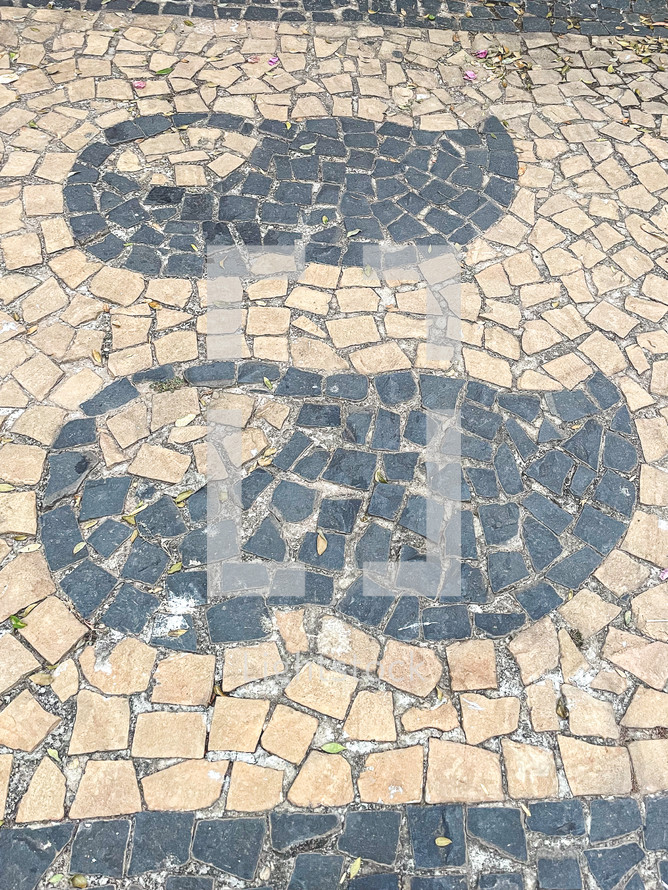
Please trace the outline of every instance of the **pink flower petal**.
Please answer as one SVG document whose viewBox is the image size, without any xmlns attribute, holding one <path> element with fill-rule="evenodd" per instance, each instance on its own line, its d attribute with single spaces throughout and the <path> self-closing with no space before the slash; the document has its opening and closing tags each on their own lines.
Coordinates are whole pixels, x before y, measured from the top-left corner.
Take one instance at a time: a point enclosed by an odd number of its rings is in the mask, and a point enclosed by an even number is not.
<svg viewBox="0 0 668 890">
<path fill-rule="evenodd" d="M 488 50 L 480 50 L 475 53 L 476 57 L 482 59 L 486 58 L 488 54 Z"/>
<path fill-rule="evenodd" d="M 269 65 L 273 66 L 277 64 L 279 62 L 279 58 L 277 57 L 273 57 L 269 59 Z"/>
<path fill-rule="evenodd" d="M 132 84 L 135 89 L 141 89 L 145 88 L 146 84 L 146 82 L 145 81 L 137 80 L 138 81 L 133 81 Z"/>
<path fill-rule="evenodd" d="M 477 76 L 476 72 L 472 71 L 466 71 L 465 73 L 465 77 L 470 80 L 474 80 L 478 77 Z"/>
<path fill-rule="evenodd" d="M 668 579 L 668 568 L 665 568 L 661 571 L 660 576 L 660 580 L 663 581 L 667 579 Z"/>
</svg>

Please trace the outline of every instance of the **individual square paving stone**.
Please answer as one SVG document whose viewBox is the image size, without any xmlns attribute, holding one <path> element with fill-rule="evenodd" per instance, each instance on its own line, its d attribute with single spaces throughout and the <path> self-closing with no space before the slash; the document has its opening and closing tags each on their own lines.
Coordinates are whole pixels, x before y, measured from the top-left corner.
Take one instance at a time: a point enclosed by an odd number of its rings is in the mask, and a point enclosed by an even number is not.
<svg viewBox="0 0 668 890">
<path fill-rule="evenodd" d="M 368 432 L 371 425 L 372 417 L 372 413 L 364 410 L 359 412 L 349 412 L 346 420 L 346 424 L 344 432 L 344 439 L 354 444 L 363 445 L 365 444 Z"/>
<path fill-rule="evenodd" d="M 607 432 L 604 439 L 603 465 L 607 468 L 617 470 L 621 472 L 631 472 L 637 464 L 638 458 L 635 448 L 627 441 L 620 436 L 611 432 Z"/>
<path fill-rule="evenodd" d="M 572 436 L 563 442 L 562 447 L 567 451 L 584 462 L 594 470 L 598 468 L 600 448 L 603 430 L 600 424 L 593 420 L 588 420 L 582 428 Z"/>
<path fill-rule="evenodd" d="M 511 495 L 520 494 L 523 490 L 523 485 L 519 470 L 511 449 L 503 442 L 497 450 L 494 460 L 494 466 L 500 483 L 506 494 Z"/>
<path fill-rule="evenodd" d="M 71 874 L 90 874 L 119 878 L 123 876 L 125 858 L 131 823 L 126 819 L 113 820 L 89 821 L 80 823 L 73 842 L 70 863 Z"/>
<path fill-rule="evenodd" d="M 383 456 L 386 477 L 391 481 L 410 481 L 414 478 L 415 471 L 420 455 L 414 452 L 402 452 L 394 454 L 387 454 Z"/>
<path fill-rule="evenodd" d="M 94 418 L 83 418 L 67 422 L 62 428 L 52 447 L 55 450 L 75 447 L 92 444 L 97 440 L 96 425 Z"/>
<path fill-rule="evenodd" d="M 592 850 L 586 850 L 584 854 L 591 872 L 598 885 L 603 890 L 611 890 L 618 885 L 621 880 L 633 867 L 644 859 L 644 853 L 636 842 L 616 847 Z"/>
<path fill-rule="evenodd" d="M 264 638 L 267 634 L 266 626 L 271 621 L 262 597 L 250 595 L 244 595 L 235 597 L 210 607 L 207 611 L 207 623 L 212 641 L 216 643 L 255 640 Z"/>
<path fill-rule="evenodd" d="M 547 576 L 549 580 L 562 585 L 570 589 L 577 589 L 602 562 L 602 557 L 589 547 L 584 547 L 561 560 L 549 569 Z"/>
<path fill-rule="evenodd" d="M 403 402 L 410 400 L 415 394 L 417 390 L 414 378 L 411 372 L 396 372 L 378 375 L 374 381 L 375 386 L 381 400 L 387 406 L 392 407 Z"/>
<path fill-rule="evenodd" d="M 388 565 L 391 534 L 390 530 L 383 527 L 376 523 L 370 523 L 355 547 L 355 559 L 358 567 L 363 568 L 369 564 L 376 564 L 373 570 L 384 574 Z"/>
<path fill-rule="evenodd" d="M 110 384 L 90 399 L 81 404 L 81 409 L 87 416 L 97 416 L 118 408 L 139 396 L 139 392 L 126 377 Z"/>
<path fill-rule="evenodd" d="M 419 602 L 417 597 L 402 595 L 399 600 L 385 628 L 385 634 L 397 640 L 406 642 L 418 639 L 420 630 L 419 619 Z"/>
<path fill-rule="evenodd" d="M 499 494 L 496 475 L 493 469 L 473 467 L 467 467 L 467 474 L 473 488 L 478 497 L 487 498 L 497 498 Z"/>
<path fill-rule="evenodd" d="M 43 514 L 40 520 L 42 541 L 47 562 L 52 571 L 57 571 L 82 560 L 88 555 L 85 547 L 75 553 L 76 546 L 83 541 L 77 522 L 71 507 L 67 506 L 61 506 Z"/>
<path fill-rule="evenodd" d="M 141 533 L 153 536 L 174 537 L 185 533 L 187 529 L 179 511 L 171 497 L 164 496 L 136 515 L 136 522 Z"/>
<path fill-rule="evenodd" d="M 559 441 L 562 439 L 562 435 L 550 421 L 546 417 L 542 422 L 539 430 L 538 439 L 538 443 L 541 444 L 552 441 Z"/>
<path fill-rule="evenodd" d="M 497 551 L 488 554 L 487 561 L 490 584 L 493 592 L 497 593 L 503 589 L 528 577 L 528 571 L 521 553 L 514 551 Z"/>
<path fill-rule="evenodd" d="M 606 555 L 612 550 L 627 528 L 624 523 L 609 516 L 586 503 L 573 530 L 574 536 L 598 550 L 601 554 Z"/>
<path fill-rule="evenodd" d="M 17 828 L 5 830 L 0 837 L 0 879 L 5 886 L 14 890 L 33 890 L 71 838 L 74 828 L 72 822 L 65 822 L 59 825 L 40 828 Z"/>
<path fill-rule="evenodd" d="M 132 530 L 129 526 L 111 519 L 107 519 L 97 528 L 93 532 L 88 539 L 88 544 L 92 546 L 100 555 L 107 558 L 113 554 L 127 539 L 132 534 Z"/>
<path fill-rule="evenodd" d="M 301 544 L 298 557 L 301 561 L 318 568 L 330 571 L 335 571 L 343 568 L 345 561 L 345 536 L 329 533 L 325 535 L 327 546 L 323 553 L 318 553 L 318 534 L 314 532 L 307 532 Z"/>
<path fill-rule="evenodd" d="M 464 562 L 462 563 L 453 563 L 451 568 L 446 574 L 438 599 L 442 602 L 448 602 L 457 601 L 483 603 L 487 601 L 487 586 L 484 578 L 479 568 Z"/>
<path fill-rule="evenodd" d="M 454 411 L 460 392 L 464 385 L 464 381 L 422 374 L 420 378 L 420 388 L 423 406 L 433 411 L 450 413 Z"/>
<path fill-rule="evenodd" d="M 514 612 L 506 613 L 498 613 L 486 612 L 484 613 L 476 613 L 474 617 L 476 628 L 483 632 L 486 636 L 497 637 L 505 637 L 522 626 L 525 622 L 525 616 L 521 613 Z"/>
<path fill-rule="evenodd" d="M 473 518 L 471 511 L 465 510 L 454 514 L 446 528 L 446 553 L 456 556 L 462 559 L 474 559 L 478 556 Z"/>
<path fill-rule="evenodd" d="M 397 413 L 388 411 L 381 408 L 377 413 L 371 447 L 378 450 L 395 451 L 399 449 L 400 445 L 400 417 Z"/>
<path fill-rule="evenodd" d="M 436 501 L 417 495 L 409 495 L 399 521 L 399 525 L 433 541 L 439 541 L 443 521 L 444 507 Z"/>
<path fill-rule="evenodd" d="M 313 481 L 317 478 L 325 467 L 330 457 L 329 452 L 324 449 L 318 448 L 312 451 L 305 457 L 300 459 L 294 466 L 294 472 L 306 480 Z"/>
<path fill-rule="evenodd" d="M 520 811 L 510 807 L 490 807 L 486 808 L 470 807 L 468 813 L 467 825 L 469 833 L 476 837 L 484 843 L 497 849 L 503 854 L 522 861 L 527 861 L 527 846 Z"/>
<path fill-rule="evenodd" d="M 553 531 L 558 534 L 564 531 L 573 520 L 573 516 L 556 505 L 553 501 L 537 492 L 533 492 L 524 499 L 523 504 L 531 513 L 545 525 Z"/>
<path fill-rule="evenodd" d="M 242 549 L 261 558 L 281 563 L 285 557 L 286 548 L 275 521 L 270 517 L 266 517 L 252 536 L 247 540 Z"/>
<path fill-rule="evenodd" d="M 591 483 L 596 478 L 596 473 L 588 467 L 581 465 L 577 467 L 568 487 L 572 493 L 579 497 L 583 495 Z"/>
<path fill-rule="evenodd" d="M 424 608 L 422 617 L 424 639 L 433 641 L 466 639 L 471 636 L 471 626 L 468 608 L 464 605 L 453 605 L 434 608 Z"/>
<path fill-rule="evenodd" d="M 121 514 L 124 509 L 125 500 L 132 480 L 130 476 L 121 476 L 104 479 L 90 480 L 84 486 L 79 513 L 79 521 L 85 521 Z"/>
<path fill-rule="evenodd" d="M 266 830 L 265 818 L 241 818 L 237 817 L 229 819 L 200 820 L 196 826 L 192 849 L 192 854 L 195 859 L 212 865 L 218 869 L 246 881 L 253 880 L 256 871 Z"/>
<path fill-rule="evenodd" d="M 43 506 L 48 508 L 64 497 L 77 491 L 81 483 L 95 466 L 96 460 L 95 456 L 91 453 L 71 451 L 48 455 L 48 469 L 49 479 L 43 497 Z M 25 484 L 27 480 L 20 480 Z"/>
<path fill-rule="evenodd" d="M 582 882 L 580 870 L 577 859 L 573 857 L 565 857 L 560 859 L 544 858 L 537 858 L 537 865 L 538 887 L 542 890 L 582 890 Z"/>
<path fill-rule="evenodd" d="M 272 495 L 272 503 L 278 510 L 286 522 L 300 522 L 308 517 L 313 512 L 315 497 L 315 491 L 293 482 L 286 480 L 281 480 Z"/>
<path fill-rule="evenodd" d="M 540 408 L 540 399 L 533 396 L 510 393 L 501 393 L 498 397 L 498 404 L 503 408 L 518 416 L 527 422 L 532 424 L 538 415 Z"/>
<path fill-rule="evenodd" d="M 353 812 L 349 811 L 346 815 L 344 829 L 338 841 L 338 849 L 355 858 L 360 857 L 364 860 L 369 860 L 383 864 L 391 865 L 395 860 L 399 838 L 401 814 L 397 811 L 371 811 Z"/>
<path fill-rule="evenodd" d="M 528 830 L 538 832 L 545 835 L 557 837 L 572 836 L 583 836 L 586 830 L 582 803 L 578 800 L 563 800 L 559 801 L 535 802 L 531 805 L 531 815 L 527 817 L 526 825 Z"/>
<path fill-rule="evenodd" d="M 352 532 L 362 501 L 358 498 L 345 499 L 323 498 L 318 518 L 318 525 L 324 529 L 329 529 L 346 534 Z"/>
<path fill-rule="evenodd" d="M 574 466 L 574 461 L 567 455 L 562 452 L 554 450 L 549 452 L 542 457 L 530 464 L 527 470 L 527 475 L 534 479 L 550 491 L 559 496 L 563 494 L 563 489 L 566 478 Z"/>
<path fill-rule="evenodd" d="M 351 880 L 348 885 L 351 890 L 399 890 L 399 874 L 375 874 L 358 876 Z M 429 881 L 432 879 L 417 879 L 413 878 L 411 882 L 412 889 L 417 887 L 416 881 Z M 425 884 L 425 890 L 429 886 Z M 449 880 L 449 877 L 443 880 Z"/>
<path fill-rule="evenodd" d="M 87 631 L 86 626 L 79 621 L 60 598 L 53 595 L 45 598 L 26 616 L 22 619 L 24 626 L 18 629 L 22 636 L 49 664 L 55 664 L 80 641 Z"/>
<path fill-rule="evenodd" d="M 607 470 L 594 490 L 593 500 L 610 507 L 625 516 L 630 517 L 635 507 L 636 501 L 636 491 L 634 485 L 628 480 L 614 472 Z"/>
<path fill-rule="evenodd" d="M 359 401 L 365 398 L 368 392 L 368 379 L 362 375 L 354 374 L 339 374 L 329 376 L 325 381 L 325 392 L 327 396 L 344 399 L 348 401 Z"/>
<path fill-rule="evenodd" d="M 334 453 L 327 468 L 322 477 L 327 481 L 363 490 L 369 490 L 375 472 L 377 459 L 375 455 L 365 452 L 352 449 L 337 448 Z"/>
<path fill-rule="evenodd" d="M 136 580 L 148 585 L 154 585 L 166 567 L 169 561 L 169 555 L 158 546 L 150 543 L 139 537 L 133 543 L 121 573 L 121 577 L 132 580 Z"/>
<path fill-rule="evenodd" d="M 196 565 L 206 564 L 207 560 L 207 532 L 201 529 L 196 529 L 186 535 L 181 544 L 180 551 L 183 566 L 187 568 Z"/>
<path fill-rule="evenodd" d="M 271 812 L 269 821 L 271 836 L 271 846 L 280 852 L 287 852 L 291 849 L 313 839 L 326 837 L 339 828 L 339 818 L 336 814 L 294 813 L 287 813 Z"/>
<path fill-rule="evenodd" d="M 142 632 L 150 616 L 160 604 L 159 598 L 151 594 L 146 593 L 129 584 L 123 584 L 109 607 L 100 619 L 105 626 L 125 633 L 138 634 Z"/>
<path fill-rule="evenodd" d="M 103 601 L 117 583 L 117 579 L 112 575 L 88 559 L 86 559 L 60 581 L 60 585 L 78 611 L 84 618 L 88 618 Z"/>
<path fill-rule="evenodd" d="M 371 515 L 386 519 L 390 521 L 394 520 L 401 505 L 405 491 L 405 487 L 389 483 L 384 484 L 377 484 L 374 489 L 367 511 Z"/>
<path fill-rule="evenodd" d="M 562 552 L 562 548 L 558 538 L 542 524 L 531 517 L 527 517 L 523 523 L 522 529 L 524 541 L 530 557 L 532 564 L 537 571 L 541 571 L 553 562 Z"/>
<path fill-rule="evenodd" d="M 395 594 L 378 584 L 371 578 L 362 574 L 348 587 L 344 596 L 338 605 L 339 611 L 354 618 L 363 623 L 373 626 L 379 627 L 394 602 Z"/>
<path fill-rule="evenodd" d="M 285 374 L 276 387 L 275 391 L 276 395 L 283 396 L 320 396 L 322 388 L 322 376 L 319 374 L 290 367 Z"/>
<path fill-rule="evenodd" d="M 287 470 L 294 464 L 297 459 L 312 443 L 309 438 L 297 430 L 283 448 L 275 456 L 272 463 L 281 470 Z"/>
<path fill-rule="evenodd" d="M 185 632 L 179 637 L 170 636 L 169 632 L 175 628 L 166 621 L 156 621 L 154 625 L 151 640 L 153 646 L 166 648 L 180 651 L 193 652 L 197 652 L 197 635 L 195 631 L 193 619 L 191 615 L 183 615 L 179 617 L 179 625 L 178 629 Z"/>
<path fill-rule="evenodd" d="M 136 875 L 151 871 L 157 871 L 166 866 L 171 867 L 186 863 L 190 856 L 190 844 L 194 819 L 193 814 L 157 812 L 142 812 L 136 814 L 131 858 L 128 869 L 128 875 Z"/>
<path fill-rule="evenodd" d="M 480 519 L 487 544 L 492 545 L 502 544 L 510 540 L 518 534 L 519 526 L 519 509 L 515 503 L 482 505 L 478 509 Z"/>
<path fill-rule="evenodd" d="M 646 814 L 644 830 L 645 845 L 648 850 L 668 850 L 668 798 L 650 798 L 646 799 Z"/>
<path fill-rule="evenodd" d="M 593 799 L 590 804 L 591 823 L 589 835 L 591 843 L 597 843 L 627 834 L 641 828 L 641 819 L 637 802 L 632 799 Z"/>
<path fill-rule="evenodd" d="M 498 430 L 502 423 L 502 419 L 498 414 L 479 407 L 465 400 L 461 406 L 460 417 L 460 421 L 462 430 L 472 433 L 490 441 L 494 439 Z"/>
<path fill-rule="evenodd" d="M 464 866 L 466 861 L 466 846 L 463 807 L 455 805 L 448 806 L 407 806 L 407 815 L 409 836 L 416 868 L 435 868 Z M 448 837 L 452 843 L 444 847 L 436 845 L 437 837 Z"/>
<path fill-rule="evenodd" d="M 262 468 L 257 468 L 241 480 L 241 503 L 244 510 L 249 509 L 257 498 L 272 482 L 274 477 L 266 470 Z"/>
<path fill-rule="evenodd" d="M 509 418 L 504 424 L 506 429 L 522 458 L 526 460 L 535 454 L 537 450 L 536 446 L 519 424 L 513 418 Z"/>
<path fill-rule="evenodd" d="M 317 853 L 301 853 L 296 858 L 294 868 L 288 886 L 288 890 L 334 890 L 338 887 L 344 860 L 343 856 L 328 855 Z"/>
<path fill-rule="evenodd" d="M 538 620 L 562 604 L 562 600 L 558 595 L 552 586 L 544 582 L 541 582 L 525 590 L 516 593 L 516 597 L 531 619 Z"/>
<path fill-rule="evenodd" d="M 328 427 L 336 427 L 341 425 L 341 419 L 340 406 L 336 405 L 323 405 L 312 403 L 307 403 L 301 406 L 296 423 L 301 426 L 313 428 Z"/>
<path fill-rule="evenodd" d="M 603 410 L 607 409 L 618 403 L 621 399 L 621 394 L 615 385 L 601 372 L 597 371 L 593 376 L 586 381 L 586 387 L 589 392 Z"/>
<path fill-rule="evenodd" d="M 580 390 L 576 390 L 571 392 L 565 391 L 561 391 L 554 393 L 549 393 L 545 396 L 552 413 L 557 415 L 562 421 L 571 422 L 581 420 L 588 416 L 596 415 L 599 411 L 592 401 Z"/>
</svg>

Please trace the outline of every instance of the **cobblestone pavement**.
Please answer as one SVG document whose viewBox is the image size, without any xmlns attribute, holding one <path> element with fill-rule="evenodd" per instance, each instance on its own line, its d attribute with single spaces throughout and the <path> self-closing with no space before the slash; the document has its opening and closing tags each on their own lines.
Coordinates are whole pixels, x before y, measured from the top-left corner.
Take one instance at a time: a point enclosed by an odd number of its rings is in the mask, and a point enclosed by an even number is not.
<svg viewBox="0 0 668 890">
<path fill-rule="evenodd" d="M 0 252 L 3 270 L 0 321 L 0 558 L 0 888 L 330 890 L 651 890 L 668 884 L 668 335 L 668 73 L 668 48 L 656 33 L 630 38 L 567 33 L 481 34 L 370 23 L 216 21 L 113 12 L 0 8 Z M 206 444 L 217 413 L 228 411 L 242 428 L 215 453 Z M 237 251 L 259 265 L 220 270 L 219 256 Z"/>
</svg>

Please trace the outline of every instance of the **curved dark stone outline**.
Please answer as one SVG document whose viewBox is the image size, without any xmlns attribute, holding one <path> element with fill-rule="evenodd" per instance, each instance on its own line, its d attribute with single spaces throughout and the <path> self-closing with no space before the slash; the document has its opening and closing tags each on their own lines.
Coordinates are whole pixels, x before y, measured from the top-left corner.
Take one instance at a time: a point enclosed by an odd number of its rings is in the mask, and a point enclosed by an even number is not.
<svg viewBox="0 0 668 890">
<path fill-rule="evenodd" d="M 456 527 L 455 555 L 461 552 L 467 585 L 466 592 L 449 589 L 446 577 L 434 579 L 434 564 L 420 560 L 422 534 L 412 519 L 403 523 L 397 509 L 390 534 L 400 573 L 407 560 L 414 563 L 402 581 L 384 580 L 374 568 L 357 563 L 356 578 L 334 607 L 334 582 L 341 568 L 307 555 L 290 561 L 253 550 L 256 569 L 232 570 L 219 597 L 206 597 L 206 563 L 234 566 L 241 554 L 228 542 L 215 561 L 204 530 L 208 518 L 225 543 L 225 525 L 234 519 L 209 516 L 205 485 L 189 498 L 181 512 L 151 481 L 139 481 L 137 496 L 149 502 L 149 509 L 136 515 L 137 538 L 123 567 L 113 576 L 103 564 L 128 538 L 114 524 L 125 510 L 129 476 L 114 476 L 103 482 L 87 481 L 94 464 L 86 447 L 93 443 L 95 418 L 134 401 L 140 393 L 127 378 L 117 380 L 81 406 L 91 430 L 75 419 L 65 427 L 48 456 L 50 478 L 42 499 L 52 508 L 39 514 L 42 539 L 49 566 L 56 573 L 66 570 L 60 586 L 83 618 L 125 633 L 139 634 L 158 616 L 151 643 L 194 652 L 218 643 L 263 641 L 262 621 L 270 606 L 320 604 L 375 631 L 407 642 L 506 637 L 524 625 L 556 610 L 568 591 L 584 584 L 629 526 L 636 495 L 619 509 L 604 500 L 591 504 L 593 485 L 608 472 L 619 486 L 627 481 L 637 491 L 638 441 L 619 390 L 598 371 L 579 389 L 541 395 L 506 392 L 482 383 L 434 373 L 421 373 L 417 393 L 390 405 L 373 391 L 364 401 L 347 400 L 328 393 L 328 376 L 289 368 L 285 374 L 273 363 L 243 361 L 193 365 L 183 372 L 187 384 L 237 388 L 251 393 L 269 379 L 275 393 L 288 403 L 330 404 L 356 410 L 439 409 L 439 387 L 445 386 L 461 414 L 465 434 L 475 435 L 477 427 L 495 426 L 491 440 L 481 433 L 475 442 L 506 446 L 523 475 L 531 465 L 556 455 L 566 461 L 577 458 L 567 471 L 570 480 L 576 467 L 585 478 L 578 494 L 573 481 L 570 498 L 579 509 L 572 516 L 555 506 L 560 496 L 546 491 L 551 502 L 524 509 L 518 530 L 529 522 L 549 542 L 571 543 L 543 566 L 534 563 L 523 537 L 520 551 L 507 547 L 515 534 L 462 553 L 468 538 Z M 547 414 L 560 418 L 573 435 L 581 437 L 588 422 L 620 440 L 633 464 L 615 473 L 609 462 L 603 463 L 605 438 L 598 441 L 596 473 L 588 472 L 581 442 L 567 451 L 555 444 Z M 590 534 L 577 541 L 571 537 L 577 518 L 594 509 L 610 517 L 618 536 L 600 548 Z M 119 541 L 106 556 L 96 545 L 97 558 L 91 562 L 91 546 L 76 548 L 83 537 L 78 524 L 94 517 L 101 520 L 93 535 L 113 516 L 109 531 L 119 532 Z M 498 583 L 491 577 L 489 553 L 521 553 L 528 574 Z M 185 635 L 173 638 L 160 625 L 161 606 L 188 594 L 197 608 L 181 614 Z M 494 497 L 474 496 L 471 506 L 495 514 L 507 503 L 520 503 L 541 488 L 523 481 L 522 491 L 503 493 L 503 483 Z M 306 484 L 291 468 L 319 446 L 308 445 L 285 464 L 279 447 L 273 467 L 254 470 L 268 478 L 261 491 L 277 480 L 291 479 Z M 306 582 L 303 596 L 284 598 L 274 570 L 300 571 Z M 363 442 L 346 442 L 343 413 L 339 444 L 374 454 L 374 471 L 389 450 L 368 445 L 374 430 L 368 426 Z M 352 590 L 369 568 L 371 580 L 395 593 L 358 597 Z M 167 382 L 175 377 L 172 366 L 136 373 L 134 383 Z M 542 452 L 534 448 L 517 420 L 536 426 L 539 419 L 545 423 Z M 471 484 L 470 469 L 497 467 L 492 458 L 465 453 L 462 464 Z M 441 492 L 427 476 L 427 484 L 436 500 L 451 501 L 452 479 Z M 418 626 L 417 633 L 401 633 L 400 605 Z M 515 610 L 495 607 L 496 597 L 512 594 L 517 601 Z M 402 435 L 400 450 L 423 453 L 419 443 Z M 373 479 L 364 489 L 340 497 L 370 498 L 375 487 Z M 76 517 L 69 501 L 75 490 L 84 491 Z M 569 554 L 575 549 L 586 563 L 574 572 Z M 164 573 L 170 561 L 183 563 L 183 570 L 171 576 Z M 463 483 L 462 516 L 472 516 Z M 255 499 L 243 495 L 245 477 L 241 484 L 243 508 L 249 510 Z M 74 474 L 74 483 L 55 485 L 55 479 Z M 375 605 L 380 618 L 365 617 L 365 609 Z M 286 444 L 300 425 L 283 430 Z M 350 532 L 341 532 L 342 546 L 350 546 Z M 351 529 L 361 533 L 360 509 Z M 425 609 L 429 611 L 430 633 L 424 630 Z M 165 501 L 159 517 L 150 507 Z M 365 534 L 378 525 L 371 515 Z M 462 523 L 463 532 L 473 531 L 473 523 Z M 165 584 L 159 598 L 152 588 Z M 384 476 L 395 478 L 385 463 Z M 406 480 L 406 496 L 411 494 L 411 481 Z M 248 534 L 239 540 L 245 551 Z M 339 534 L 329 530 L 333 545 Z M 324 463 L 315 478 L 326 472 Z"/>
<path fill-rule="evenodd" d="M 513 201 L 519 174 L 518 158 L 511 139 L 500 120 L 488 117 L 478 129 L 468 128 L 442 132 L 410 128 L 387 121 L 381 125 L 356 118 L 322 118 L 295 124 L 266 120 L 255 126 L 241 117 L 222 113 L 178 113 L 171 117 L 158 114 L 131 119 L 104 130 L 106 141 L 93 143 L 81 151 L 65 186 L 66 213 L 76 242 L 97 259 L 118 264 L 151 277 L 203 277 L 206 247 L 237 243 L 268 246 L 304 244 L 306 262 L 362 266 L 370 261 L 361 256 L 368 245 L 384 241 L 399 244 L 431 245 L 452 244 L 464 246 L 499 220 Z M 258 139 L 248 159 L 235 171 L 211 187 L 146 186 L 102 167 L 117 147 L 191 126 L 214 128 Z M 142 225 L 148 221 L 162 225 L 162 239 L 159 243 L 155 228 Z M 110 232 L 111 225 L 128 233 L 121 239 Z"/>
</svg>

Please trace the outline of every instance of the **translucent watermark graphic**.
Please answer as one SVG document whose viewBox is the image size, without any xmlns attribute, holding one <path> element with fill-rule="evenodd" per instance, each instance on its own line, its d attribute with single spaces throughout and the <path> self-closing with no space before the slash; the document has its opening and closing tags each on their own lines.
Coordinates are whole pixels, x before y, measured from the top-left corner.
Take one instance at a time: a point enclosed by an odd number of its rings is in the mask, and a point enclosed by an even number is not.
<svg viewBox="0 0 668 890">
<path fill-rule="evenodd" d="M 396 639 L 416 638 L 417 601 L 461 601 L 462 562 L 470 530 L 462 522 L 461 434 L 457 408 L 464 383 L 458 373 L 462 334 L 460 264 L 454 249 L 445 245 L 360 244 L 359 265 L 340 268 L 305 263 L 301 244 L 271 247 L 209 245 L 207 260 L 206 366 L 201 370 L 204 386 L 209 375 L 213 389 L 207 417 L 207 579 L 209 603 L 231 603 L 251 617 L 262 604 L 287 607 L 316 603 L 383 629 L 391 621 Z M 367 666 L 350 663 L 356 674 Z M 255 663 L 248 679 L 258 679 Z M 277 672 L 267 663 L 266 677 Z M 422 670 L 418 662 L 407 670 Z"/>
</svg>

